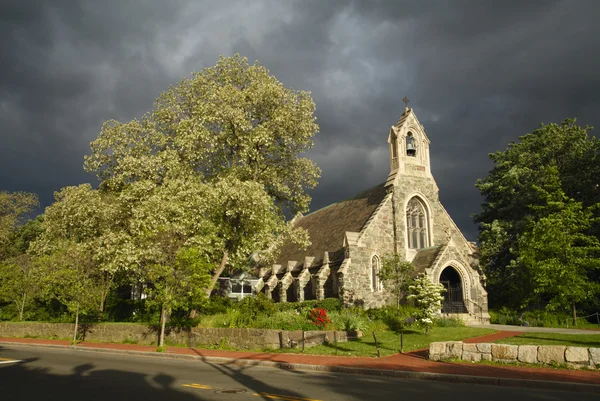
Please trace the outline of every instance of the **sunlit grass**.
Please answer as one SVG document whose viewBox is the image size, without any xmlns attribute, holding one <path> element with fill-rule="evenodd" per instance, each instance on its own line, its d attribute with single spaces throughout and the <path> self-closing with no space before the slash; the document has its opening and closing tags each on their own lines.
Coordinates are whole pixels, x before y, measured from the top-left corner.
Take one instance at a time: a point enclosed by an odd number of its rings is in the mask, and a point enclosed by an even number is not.
<svg viewBox="0 0 600 401">
<path fill-rule="evenodd" d="M 560 345 L 569 346 L 592 347 L 600 347 L 600 334 L 573 334 L 551 333 L 525 333 L 520 335 L 496 341 L 496 343 L 519 345 Z"/>
<path fill-rule="evenodd" d="M 403 336 L 403 351 L 406 352 L 428 348 L 431 342 L 444 341 L 458 341 L 470 338 L 484 335 L 496 332 L 491 329 L 486 329 L 466 327 L 434 327 L 427 335 L 420 331 L 416 331 L 406 330 Z M 377 350 L 373 336 L 373 331 L 365 332 L 362 338 L 351 340 L 347 342 L 338 342 L 337 347 L 333 343 L 306 348 L 304 353 L 314 355 L 329 355 L 350 356 L 373 357 L 377 356 Z M 391 331 L 375 332 L 381 356 L 387 356 L 395 354 L 400 351 L 400 335 Z M 285 348 L 274 352 L 293 353 L 302 353 L 301 348 Z"/>
</svg>

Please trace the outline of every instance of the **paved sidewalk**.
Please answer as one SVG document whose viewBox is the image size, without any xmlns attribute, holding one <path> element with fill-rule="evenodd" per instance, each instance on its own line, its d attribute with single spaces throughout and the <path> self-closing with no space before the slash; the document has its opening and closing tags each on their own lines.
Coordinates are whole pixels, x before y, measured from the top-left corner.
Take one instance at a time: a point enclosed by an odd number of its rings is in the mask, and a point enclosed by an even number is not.
<svg viewBox="0 0 600 401">
<path fill-rule="evenodd" d="M 536 367 L 526 367 L 430 361 L 426 359 L 427 350 L 422 350 L 380 358 L 323 356 L 299 354 L 262 353 L 256 352 L 211 350 L 189 348 L 167 347 L 165 353 L 156 353 L 156 346 L 147 346 L 128 344 L 89 343 L 83 342 L 74 347 L 70 346 L 70 342 L 65 340 L 54 340 L 15 338 L 0 338 L 0 344 L 26 345 L 60 347 L 101 352 L 113 352 L 158 357 L 197 359 L 210 363 L 221 363 L 270 366 L 288 369 L 356 373 L 432 380 L 546 388 L 554 388 L 558 390 L 585 391 L 600 392 L 600 371 L 588 371 L 559 369 Z M 464 342 L 488 342 L 521 334 L 515 331 L 511 332 L 504 331 L 465 340 Z"/>
</svg>

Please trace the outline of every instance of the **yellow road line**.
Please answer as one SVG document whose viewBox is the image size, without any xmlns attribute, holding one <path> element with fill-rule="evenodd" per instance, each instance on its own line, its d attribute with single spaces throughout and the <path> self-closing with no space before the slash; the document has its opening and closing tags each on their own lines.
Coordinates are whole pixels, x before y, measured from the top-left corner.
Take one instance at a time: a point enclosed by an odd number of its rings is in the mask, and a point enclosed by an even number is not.
<svg viewBox="0 0 600 401">
<path fill-rule="evenodd" d="M 206 385 L 200 384 L 192 383 L 190 384 L 183 384 L 184 387 L 188 387 L 192 388 L 203 389 L 209 390 L 213 388 L 211 387 Z"/>
<path fill-rule="evenodd" d="M 265 398 L 278 400 L 289 401 L 321 401 L 321 400 L 291 396 L 275 394 L 263 393 L 254 393 L 253 396 L 260 396 Z M 185 387 L 209 390 L 213 389 L 212 387 L 207 385 L 195 383 L 187 383 L 182 385 Z"/>
<path fill-rule="evenodd" d="M 6 364 L 11 363 L 20 362 L 20 360 L 17 360 L 9 358 L 0 358 L 0 364 Z"/>
<path fill-rule="evenodd" d="M 282 395 L 265 393 L 255 393 L 254 396 L 261 396 L 265 398 L 276 399 L 288 401 L 321 401 L 321 400 L 306 398 Z"/>
</svg>

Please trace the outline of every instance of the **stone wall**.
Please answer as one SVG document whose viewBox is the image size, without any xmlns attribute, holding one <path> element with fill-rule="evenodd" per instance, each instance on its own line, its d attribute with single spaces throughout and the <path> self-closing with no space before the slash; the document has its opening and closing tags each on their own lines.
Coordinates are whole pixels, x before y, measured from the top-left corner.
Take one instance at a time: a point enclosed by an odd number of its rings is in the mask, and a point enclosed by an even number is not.
<svg viewBox="0 0 600 401">
<path fill-rule="evenodd" d="M 371 283 L 371 262 L 373 255 L 378 255 L 381 261 L 385 255 L 394 253 L 394 228 L 392 202 L 391 196 L 379 207 L 362 232 L 357 246 L 350 246 L 349 253 L 351 263 L 344 278 L 344 301 L 364 301 L 364 305 L 369 308 L 384 306 L 394 296 L 384 289 L 380 291 L 373 291 Z"/>
<path fill-rule="evenodd" d="M 547 365 L 567 365 L 574 368 L 581 368 L 585 367 L 591 369 L 600 368 L 600 348 L 573 347 L 569 346 L 531 345 L 515 345 L 484 343 L 464 343 L 457 341 L 450 342 L 435 342 L 430 344 L 429 353 L 429 359 L 436 361 L 450 359 L 458 359 L 468 361 L 491 361 L 515 363 L 516 362 Z"/>
<path fill-rule="evenodd" d="M 242 328 L 192 328 L 190 329 L 167 329 L 165 339 L 166 344 L 194 347 L 210 345 L 226 345 L 240 349 L 269 349 L 302 347 L 303 342 L 306 348 L 321 344 L 339 342 L 347 342 L 349 336 L 347 332 L 337 331 L 289 331 Z M 143 345 L 157 345 L 158 339 L 158 327 L 138 324 L 117 323 L 109 324 L 86 324 L 79 327 L 78 338 L 87 341 L 120 343 L 127 342 Z M 0 337 L 27 337 L 40 338 L 71 339 L 73 335 L 74 325 L 67 323 L 28 323 L 0 322 Z"/>
</svg>

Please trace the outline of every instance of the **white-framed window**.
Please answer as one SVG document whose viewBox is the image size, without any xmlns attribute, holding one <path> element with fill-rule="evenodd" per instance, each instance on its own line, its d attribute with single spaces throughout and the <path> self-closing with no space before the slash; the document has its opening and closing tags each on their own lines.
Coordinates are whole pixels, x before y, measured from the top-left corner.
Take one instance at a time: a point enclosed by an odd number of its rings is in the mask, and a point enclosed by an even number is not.
<svg viewBox="0 0 600 401">
<path fill-rule="evenodd" d="M 410 199 L 407 205 L 406 215 L 407 227 L 408 248 L 413 249 L 420 249 L 429 246 L 428 233 L 428 218 L 425 206 L 416 196 Z"/>
<path fill-rule="evenodd" d="M 379 255 L 373 255 L 371 259 L 371 290 L 375 292 L 382 290 L 382 286 L 381 281 L 379 274 L 381 267 L 381 261 Z"/>
</svg>

